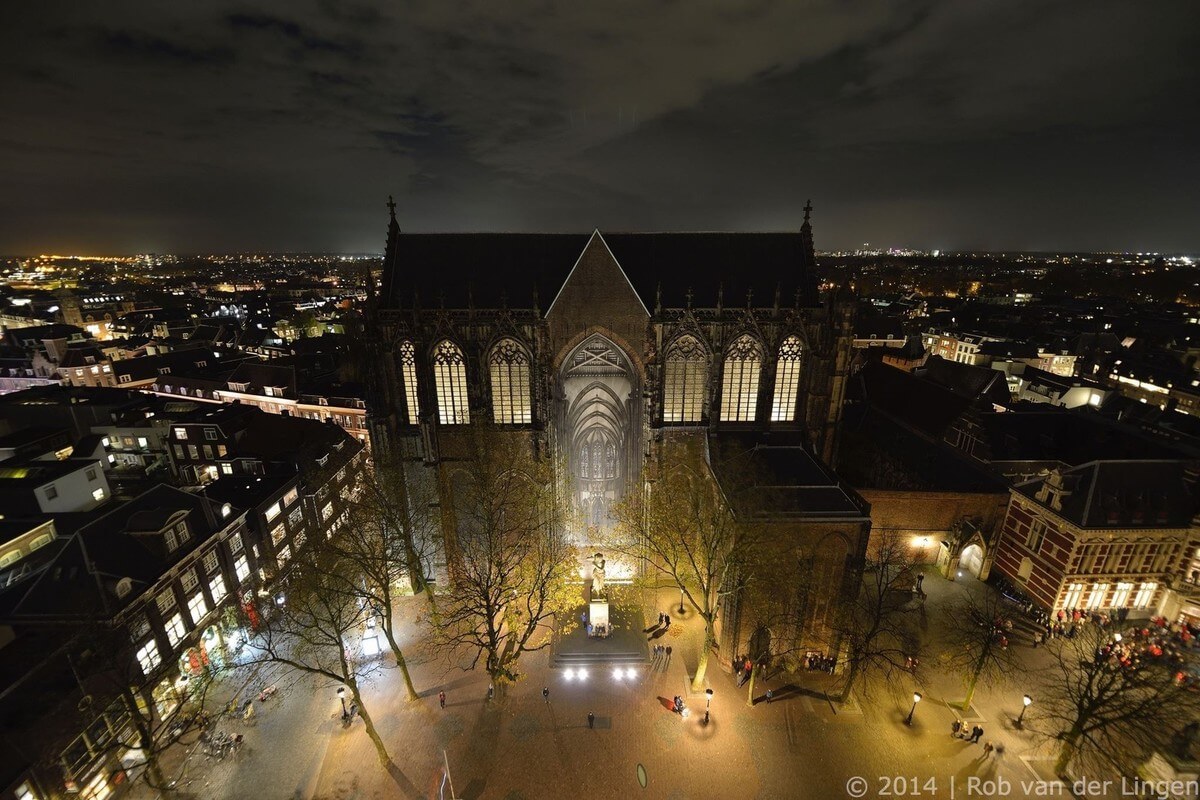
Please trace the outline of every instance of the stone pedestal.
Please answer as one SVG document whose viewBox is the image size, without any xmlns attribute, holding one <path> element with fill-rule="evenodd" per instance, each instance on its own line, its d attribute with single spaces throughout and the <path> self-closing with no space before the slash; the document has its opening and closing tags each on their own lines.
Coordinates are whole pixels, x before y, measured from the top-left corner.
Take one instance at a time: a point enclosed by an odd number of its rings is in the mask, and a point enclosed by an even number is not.
<svg viewBox="0 0 1200 800">
<path fill-rule="evenodd" d="M 592 627 L 593 635 L 600 635 L 599 631 L 610 632 L 611 628 L 609 618 L 609 606 L 607 598 L 593 596 L 589 605 L 589 622 Z"/>
</svg>

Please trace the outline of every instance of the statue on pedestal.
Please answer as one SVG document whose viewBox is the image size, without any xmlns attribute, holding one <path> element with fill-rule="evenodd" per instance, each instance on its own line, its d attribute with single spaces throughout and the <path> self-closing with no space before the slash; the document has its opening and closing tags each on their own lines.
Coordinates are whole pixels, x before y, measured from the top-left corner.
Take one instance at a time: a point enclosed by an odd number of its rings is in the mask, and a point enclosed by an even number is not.
<svg viewBox="0 0 1200 800">
<path fill-rule="evenodd" d="M 592 591 L 593 596 L 603 596 L 605 593 L 605 567 L 606 561 L 601 553 L 596 553 L 593 558 Z"/>
</svg>

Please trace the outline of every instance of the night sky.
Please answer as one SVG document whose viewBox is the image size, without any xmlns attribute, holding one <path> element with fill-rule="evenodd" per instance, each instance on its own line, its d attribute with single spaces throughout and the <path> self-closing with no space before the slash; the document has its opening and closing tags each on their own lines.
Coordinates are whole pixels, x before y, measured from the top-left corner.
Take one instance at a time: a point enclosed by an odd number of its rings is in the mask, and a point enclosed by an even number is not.
<svg viewBox="0 0 1200 800">
<path fill-rule="evenodd" d="M 818 249 L 861 245 L 956 249 L 1101 249 L 1200 252 L 1200 2 L 1057 2 L 1053 0 L 793 0 L 589 2 L 512 1 L 399 3 L 318 2 L 7 2 L 0 14 L 0 253 L 220 252 L 254 250 L 371 252 L 383 249 L 388 193 L 394 194 L 405 230 L 785 230 L 798 228 L 805 199 L 812 198 Z"/>
</svg>

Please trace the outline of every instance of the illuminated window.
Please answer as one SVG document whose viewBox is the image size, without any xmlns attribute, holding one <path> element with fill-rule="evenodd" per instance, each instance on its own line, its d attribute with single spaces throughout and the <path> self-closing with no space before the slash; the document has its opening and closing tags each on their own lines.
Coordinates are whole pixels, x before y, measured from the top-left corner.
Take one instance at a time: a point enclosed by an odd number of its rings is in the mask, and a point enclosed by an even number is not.
<svg viewBox="0 0 1200 800">
<path fill-rule="evenodd" d="M 144 675 L 149 676 L 157 665 L 161 662 L 156 642 L 152 638 L 142 647 L 136 651 L 136 657 L 142 670 Z"/>
<path fill-rule="evenodd" d="M 743 335 L 736 340 L 726 354 L 723 372 L 721 421 L 750 422 L 755 420 L 758 391 L 762 360 L 762 350 L 758 343 L 748 335 Z"/>
<path fill-rule="evenodd" d="M 186 634 L 186 629 L 181 614 L 176 613 L 164 623 L 165 631 L 169 642 L 172 647 L 176 646 L 183 638 Z"/>
<path fill-rule="evenodd" d="M 665 356 L 663 411 L 663 422 L 690 423 L 701 421 L 708 378 L 706 351 L 696 338 L 686 335 L 678 338 L 668 347 Z"/>
<path fill-rule="evenodd" d="M 797 336 L 788 336 L 780 346 L 777 363 L 771 421 L 774 422 L 794 420 L 796 401 L 803 361 L 803 344 Z"/>
<path fill-rule="evenodd" d="M 1157 582 L 1146 582 L 1140 586 L 1134 601 L 1134 607 L 1138 609 L 1148 608 L 1151 604 L 1157 589 Z"/>
<path fill-rule="evenodd" d="M 1090 595 L 1087 604 L 1087 608 L 1093 610 L 1097 610 L 1103 607 L 1105 597 L 1108 591 L 1109 585 L 1106 583 L 1097 583 L 1092 586 Z"/>
<path fill-rule="evenodd" d="M 187 601 L 187 613 L 191 615 L 193 625 L 197 625 L 200 620 L 204 619 L 204 615 L 209 613 L 209 608 L 208 603 L 204 599 L 204 595 L 203 591 L 197 591 L 197 593 L 192 595 L 192 599 Z"/>
<path fill-rule="evenodd" d="M 281 512 L 281 504 L 277 501 L 267 509 L 265 513 L 266 520 L 269 522 L 274 520 Z"/>
<path fill-rule="evenodd" d="M 444 425 L 465 424 L 470 423 L 466 382 L 466 368 L 465 359 L 460 348 L 449 340 L 444 340 L 435 347 L 434 362 L 435 385 L 438 403 L 439 421 Z"/>
<path fill-rule="evenodd" d="M 245 554 L 239 556 L 235 561 L 235 574 L 240 582 L 244 582 L 251 572 L 248 564 L 248 560 Z"/>
<path fill-rule="evenodd" d="M 209 586 L 214 605 L 219 604 L 227 594 L 225 581 L 223 576 L 219 574 L 210 579 Z"/>
<path fill-rule="evenodd" d="M 418 424 L 420 412 L 415 359 L 415 347 L 411 341 L 405 341 L 400 344 L 400 366 L 404 395 L 406 401 L 408 422 L 411 426 Z"/>
<path fill-rule="evenodd" d="M 281 524 L 272 529 L 270 534 L 272 543 L 273 545 L 277 546 L 282 542 L 285 537 L 285 526 Z"/>
<path fill-rule="evenodd" d="M 1081 601 L 1084 588 L 1082 584 L 1070 584 L 1064 597 L 1063 608 L 1068 609 L 1073 609 L 1078 607 Z"/>
<path fill-rule="evenodd" d="M 531 423 L 530 380 L 530 360 L 524 349 L 515 340 L 506 338 L 497 343 L 492 349 L 489 359 L 494 421 L 499 424 L 527 424 Z"/>
<path fill-rule="evenodd" d="M 1122 608 L 1126 606 L 1133 588 L 1133 583 L 1118 583 L 1115 588 L 1111 604 L 1112 608 Z"/>
</svg>

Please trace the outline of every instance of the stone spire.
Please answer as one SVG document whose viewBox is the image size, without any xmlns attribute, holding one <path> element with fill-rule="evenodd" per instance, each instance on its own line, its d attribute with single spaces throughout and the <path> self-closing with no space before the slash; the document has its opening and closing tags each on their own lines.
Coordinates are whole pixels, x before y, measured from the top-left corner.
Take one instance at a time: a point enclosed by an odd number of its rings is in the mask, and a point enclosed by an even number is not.
<svg viewBox="0 0 1200 800">
<path fill-rule="evenodd" d="M 802 305 L 815 305 L 817 301 L 817 271 L 811 221 L 812 203 L 808 200 L 804 209 L 804 218 L 800 231 L 801 238 L 800 301 Z"/>
<path fill-rule="evenodd" d="M 389 212 L 389 220 L 383 265 L 383 273 L 385 286 L 390 286 L 399 277 L 396 273 L 398 268 L 398 252 L 400 229 L 398 225 L 395 212 L 396 206 L 393 198 L 390 194 L 387 205 Z M 374 305 L 374 286 L 373 281 L 368 281 L 368 305 Z"/>
</svg>

